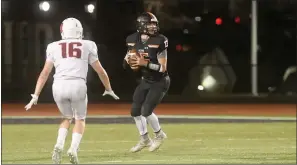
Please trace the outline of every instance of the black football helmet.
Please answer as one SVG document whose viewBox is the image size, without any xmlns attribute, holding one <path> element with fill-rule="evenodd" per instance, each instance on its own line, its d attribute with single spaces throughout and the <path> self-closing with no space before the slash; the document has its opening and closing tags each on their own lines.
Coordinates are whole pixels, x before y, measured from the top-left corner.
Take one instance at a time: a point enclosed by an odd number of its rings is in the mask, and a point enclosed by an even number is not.
<svg viewBox="0 0 297 165">
<path fill-rule="evenodd" d="M 137 33 L 138 32 L 142 34 L 151 35 L 156 35 L 159 31 L 159 26 L 158 21 L 155 15 L 149 12 L 144 12 L 146 13 L 143 13 L 139 16 L 138 16 L 136 24 L 137 29 Z"/>
</svg>

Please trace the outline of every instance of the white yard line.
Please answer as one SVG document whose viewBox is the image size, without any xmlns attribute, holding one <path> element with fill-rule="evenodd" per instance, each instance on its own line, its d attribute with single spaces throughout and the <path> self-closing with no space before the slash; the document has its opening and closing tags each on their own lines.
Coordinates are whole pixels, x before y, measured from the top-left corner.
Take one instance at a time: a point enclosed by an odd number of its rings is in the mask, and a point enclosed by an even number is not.
<svg viewBox="0 0 297 165">
<path fill-rule="evenodd" d="M 133 159 L 135 160 L 118 160 L 108 161 L 104 161 L 102 162 L 109 163 L 121 163 L 136 162 L 174 162 L 178 160 L 167 159 L 169 160 L 163 159 L 165 160 L 157 159 L 147 159 L 137 160 Z M 182 161 L 187 161 L 185 162 L 192 161 L 194 160 L 190 160 L 182 159 Z M 92 162 L 87 162 L 90 163 Z"/>
<path fill-rule="evenodd" d="M 187 163 L 189 163 L 195 161 L 203 161 L 207 162 L 214 161 L 227 161 L 225 160 L 230 158 L 211 158 L 213 159 L 207 158 L 198 158 L 197 160 L 189 159 L 150 159 L 134 160 L 136 159 L 130 160 L 115 160 L 107 161 L 103 161 L 101 162 L 110 163 L 127 163 L 144 162 L 142 163 L 149 162 L 158 162 L 162 163 L 160 162 L 166 163 L 164 162 L 168 163 L 167 162 L 173 163 L 177 161 L 181 161 Z M 271 160 L 275 159 L 276 160 L 277 158 L 270 157 L 266 157 L 267 160 Z M 96 162 L 88 162 L 85 164 L 89 164 L 94 163 Z"/>
<path fill-rule="evenodd" d="M 199 142 L 212 140 L 219 141 L 285 141 L 292 140 L 296 141 L 297 139 L 295 138 L 283 138 L 277 137 L 279 138 L 213 138 L 197 139 L 193 140 L 183 139 L 168 139 L 168 141 L 173 142 Z M 137 140 L 133 141 L 134 140 L 110 140 L 104 141 L 100 140 L 96 141 L 88 140 L 86 140 L 81 143 L 83 144 L 91 144 L 108 143 L 137 143 Z M 28 144 L 36 143 L 35 141 L 27 141 L 29 142 L 24 142 Z M 55 142 L 42 142 L 42 144 L 46 144 L 53 143 Z"/>
<path fill-rule="evenodd" d="M 241 147 L 227 147 L 223 146 L 225 147 L 200 147 L 197 149 L 202 150 L 243 150 L 252 149 L 257 150 L 263 148 L 263 146 Z M 112 152 L 117 152 L 128 153 L 130 148 L 124 149 L 120 148 L 122 149 L 98 149 L 88 150 L 84 150 L 82 149 L 78 151 L 81 152 L 99 152 L 103 153 Z M 41 150 L 15 150 L 12 152 L 19 153 L 51 153 L 52 151 L 53 150 L 43 149 Z M 288 146 L 279 146 L 277 147 L 271 147 L 270 149 L 280 150 L 281 149 L 296 149 L 296 146 L 286 147 Z M 5 155 L 5 151 L 3 154 Z M 161 148 L 160 150 L 162 150 Z"/>
<path fill-rule="evenodd" d="M 241 132 L 237 132 L 237 134 L 246 134 L 244 135 L 249 134 L 268 134 L 268 132 L 260 131 L 243 131 Z M 212 134 L 223 135 L 229 134 L 231 132 L 210 132 L 212 133 L 208 132 L 208 134 Z M 198 135 L 203 135 L 206 133 L 202 132 L 198 132 L 194 134 Z M 279 132 L 279 134 L 283 134 L 286 132 Z"/>
</svg>

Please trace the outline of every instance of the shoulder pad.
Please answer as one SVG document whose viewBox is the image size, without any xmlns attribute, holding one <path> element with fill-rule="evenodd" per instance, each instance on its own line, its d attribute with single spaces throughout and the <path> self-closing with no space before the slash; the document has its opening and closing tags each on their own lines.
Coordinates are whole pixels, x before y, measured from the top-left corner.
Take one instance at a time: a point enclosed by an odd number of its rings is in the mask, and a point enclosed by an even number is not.
<svg viewBox="0 0 297 165">
<path fill-rule="evenodd" d="M 163 43 L 165 41 L 169 39 L 165 36 L 161 34 L 158 35 L 158 36 Z"/>
</svg>

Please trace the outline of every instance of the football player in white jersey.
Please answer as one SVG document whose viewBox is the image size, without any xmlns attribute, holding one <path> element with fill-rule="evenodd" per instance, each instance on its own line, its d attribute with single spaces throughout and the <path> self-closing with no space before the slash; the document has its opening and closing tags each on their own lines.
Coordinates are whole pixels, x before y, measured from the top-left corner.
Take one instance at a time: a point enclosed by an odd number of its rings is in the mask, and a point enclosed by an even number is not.
<svg viewBox="0 0 297 165">
<path fill-rule="evenodd" d="M 32 98 L 30 102 L 24 107 L 28 111 L 33 105 L 37 104 L 38 98 L 44 86 L 53 67 L 55 67 L 54 81 L 52 86 L 53 96 L 56 103 L 63 117 L 63 120 L 60 125 L 56 144 L 53 152 L 52 159 L 55 164 L 60 164 L 62 159 L 62 152 L 64 148 L 65 141 L 72 119 L 75 118 L 75 125 L 73 129 L 71 146 L 67 152 L 68 155 L 72 164 L 79 164 L 77 153 L 78 148 L 84 132 L 85 126 L 85 120 L 87 112 L 87 91 L 86 80 L 88 69 L 88 64 L 90 64 L 97 73 L 105 88 L 103 96 L 108 95 L 112 96 L 116 100 L 120 98 L 112 91 L 108 75 L 98 59 L 97 48 L 96 44 L 92 41 L 88 40 L 83 40 L 83 29 L 80 21 L 74 18 L 67 18 L 61 24 L 60 28 L 62 39 L 58 41 L 48 44 L 46 52 L 46 62 L 37 82 L 34 94 L 31 94 Z"/>
</svg>

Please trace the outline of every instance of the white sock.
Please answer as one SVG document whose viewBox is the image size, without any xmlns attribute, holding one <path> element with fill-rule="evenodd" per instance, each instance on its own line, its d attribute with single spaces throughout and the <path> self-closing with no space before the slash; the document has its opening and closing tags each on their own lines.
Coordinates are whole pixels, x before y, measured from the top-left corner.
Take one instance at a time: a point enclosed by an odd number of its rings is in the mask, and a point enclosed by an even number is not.
<svg viewBox="0 0 297 165">
<path fill-rule="evenodd" d="M 147 133 L 148 132 L 147 129 L 147 125 L 146 118 L 142 116 L 136 116 L 138 117 L 134 117 L 135 123 L 138 130 L 141 136 L 142 135 L 143 135 Z"/>
<path fill-rule="evenodd" d="M 73 148 L 75 150 L 79 149 L 78 148 L 82 138 L 82 134 L 78 133 L 74 133 L 72 134 L 72 138 L 71 147 L 69 148 Z"/>
<path fill-rule="evenodd" d="M 158 118 L 153 112 L 150 116 L 146 117 L 147 120 L 150 125 L 155 133 L 161 130 L 161 129 Z"/>
<path fill-rule="evenodd" d="M 69 129 L 63 128 L 59 128 L 58 133 L 58 135 L 56 145 L 57 146 L 62 149 L 64 148 L 65 140 L 67 136 L 68 130 Z"/>
</svg>

